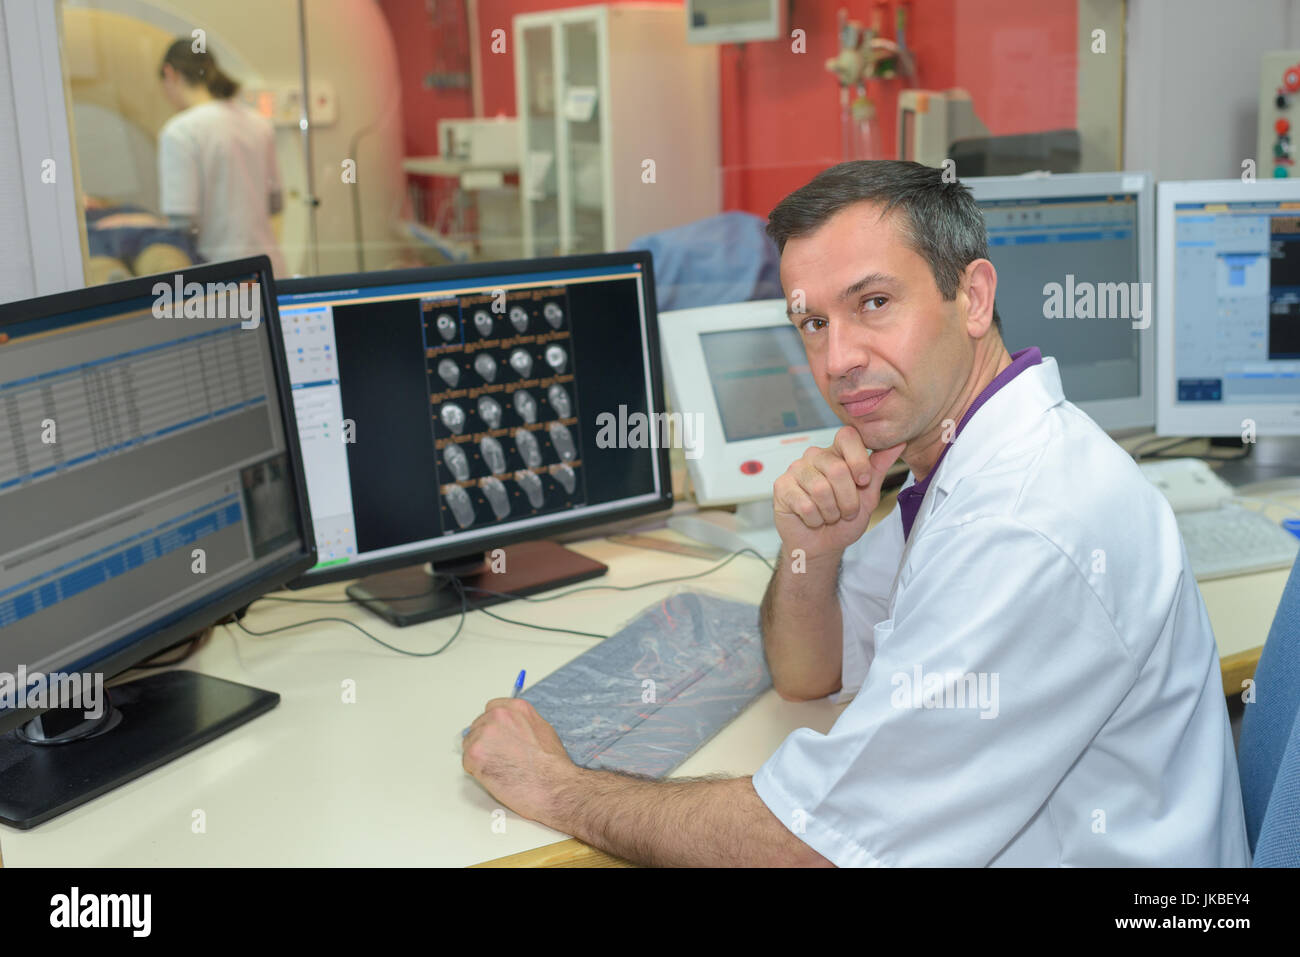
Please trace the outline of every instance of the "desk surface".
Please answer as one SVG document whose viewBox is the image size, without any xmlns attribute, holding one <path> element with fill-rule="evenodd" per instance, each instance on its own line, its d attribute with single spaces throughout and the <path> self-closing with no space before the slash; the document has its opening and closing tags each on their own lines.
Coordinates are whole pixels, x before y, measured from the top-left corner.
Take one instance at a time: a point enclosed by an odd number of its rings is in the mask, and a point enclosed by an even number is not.
<svg viewBox="0 0 1300 957">
<path fill-rule="evenodd" d="M 234 626 L 223 627 L 184 667 L 281 693 L 280 706 L 210 744 L 28 833 L 0 827 L 0 843 L 7 866 L 468 865 L 561 841 L 567 836 L 506 812 L 504 832 L 494 829 L 496 802 L 461 768 L 460 731 L 478 715 L 489 698 L 507 696 L 521 667 L 535 682 L 590 646 L 594 639 L 519 628 L 474 611 L 455 642 L 438 657 L 399 657 L 343 623 L 316 624 L 265 638 L 250 637 Z M 754 773 L 789 732 L 803 726 L 828 731 L 840 709 L 826 701 L 791 704 L 770 691 L 680 767 L 679 775 Z M 600 589 L 548 604 L 507 603 L 489 610 L 515 619 L 610 634 L 682 583 L 621 592 Z M 319 616 L 345 616 L 384 640 L 410 650 L 433 651 L 452 634 L 459 616 L 397 630 L 358 606 L 256 603 L 244 621 L 257 632 Z M 716 563 L 595 540 L 569 546 L 611 566 L 608 575 L 587 584 L 629 585 L 706 570 Z M 769 574 L 760 561 L 743 555 L 721 570 L 687 586 L 759 602 Z M 342 598 L 342 584 L 291 593 L 295 597 Z M 355 681 L 355 704 L 343 703 L 343 685 Z M 205 833 L 191 829 L 196 809 L 205 816 Z"/>
<path fill-rule="evenodd" d="M 564 840 L 567 836 L 505 812 L 502 831 L 496 803 L 461 767 L 460 730 L 480 713 L 487 699 L 507 695 L 521 667 L 532 683 L 572 659 L 595 639 L 516 627 L 473 611 L 456 641 L 436 658 L 399 657 L 341 622 L 319 623 L 263 638 L 251 637 L 232 625 L 224 627 L 183 667 L 281 693 L 279 707 L 190 754 L 27 833 L 0 826 L 4 864 L 11 866 L 467 865 L 531 851 Z M 489 609 L 512 619 L 612 634 L 640 610 L 678 588 L 700 589 L 758 603 L 770 573 L 757 559 L 743 556 L 703 579 L 626 591 L 597 590 L 546 603 L 510 602 Z M 790 704 L 770 690 L 679 768 L 675 775 L 753 774 L 791 731 L 803 726 L 826 732 L 842 709 L 825 700 Z M 1202 590 L 1225 661 L 1263 644 L 1287 575 L 1273 572 L 1203 583 Z M 433 651 L 451 636 L 459 617 L 397 629 L 357 606 L 260 601 L 245 620 L 257 632 L 325 615 L 344 617 L 406 650 Z M 592 539 L 568 546 L 610 565 L 609 575 L 586 584 L 630 585 L 708 570 L 714 563 Z M 342 598 L 340 583 L 291 594 L 297 598 Z M 344 684 L 355 681 L 355 703 L 344 703 Z M 194 830 L 195 811 L 203 811 L 205 831 Z M 878 509 L 880 516 L 892 507 L 892 495 Z"/>
</svg>

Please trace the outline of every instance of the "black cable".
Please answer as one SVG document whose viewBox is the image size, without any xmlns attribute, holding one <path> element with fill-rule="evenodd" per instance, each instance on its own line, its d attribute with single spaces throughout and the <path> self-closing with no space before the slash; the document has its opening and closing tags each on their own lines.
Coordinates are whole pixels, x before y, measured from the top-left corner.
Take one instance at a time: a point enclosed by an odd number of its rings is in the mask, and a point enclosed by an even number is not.
<svg viewBox="0 0 1300 957">
<path fill-rule="evenodd" d="M 1222 462 L 1233 461 L 1245 458 L 1250 454 L 1248 449 L 1240 453 L 1228 455 L 1213 455 L 1206 453 L 1193 455 L 1177 454 L 1167 454 L 1159 452 L 1145 455 L 1143 459 L 1168 460 L 1186 458 L 1194 458 L 1209 462 Z"/>
<path fill-rule="evenodd" d="M 764 563 L 770 570 L 774 570 L 774 565 L 752 548 L 745 548 L 733 552 L 717 565 L 703 572 L 683 576 L 654 580 L 631 586 L 601 585 L 583 586 L 558 594 L 539 597 L 516 595 L 468 586 L 466 590 L 530 602 L 546 602 L 563 598 L 583 591 L 603 589 L 609 589 L 621 591 L 630 591 L 658 584 L 673 583 L 703 577 L 719 570 L 741 555 L 749 553 Z"/>
<path fill-rule="evenodd" d="M 1153 451 L 1148 451 L 1153 445 L 1151 440 L 1141 443 L 1129 453 L 1136 462 L 1144 458 L 1156 457 L 1172 448 L 1192 442 L 1201 440 L 1197 437 L 1182 437 L 1168 440 Z M 1197 457 L 1195 456 L 1178 456 L 1182 457 Z"/>
<path fill-rule="evenodd" d="M 628 586 L 604 585 L 583 586 L 558 594 L 539 597 L 520 595 L 463 585 L 456 576 L 445 576 L 457 590 L 461 599 L 460 620 L 455 631 L 445 644 L 436 651 L 422 653 L 405 651 L 380 639 L 349 619 L 333 617 L 311 619 L 260 632 L 251 631 L 241 620 L 234 623 L 251 636 L 263 637 L 305 625 L 328 622 L 341 622 L 349 625 L 379 644 L 398 653 L 414 657 L 428 657 L 439 654 L 451 644 L 463 629 L 468 611 L 467 591 L 530 602 L 544 602 L 566 597 L 582 591 L 605 589 L 630 591 L 654 585 L 678 582 L 703 577 L 719 570 L 741 555 L 750 553 L 773 571 L 775 566 L 753 548 L 744 548 L 734 552 L 712 568 L 695 574 L 655 580 Z M 506 618 L 481 607 L 475 609 L 495 619 L 523 627 L 603 639 L 604 635 L 551 626 L 538 625 Z M 319 599 L 295 598 L 267 595 L 253 601 L 270 600 L 295 603 L 332 604 L 361 603 L 352 597 L 341 599 Z M 433 587 L 417 595 L 369 600 L 393 601 L 422 597 L 433 591 Z"/>
<path fill-rule="evenodd" d="M 347 604 L 360 603 L 360 600 L 350 597 L 338 599 L 318 599 L 285 597 L 267 594 L 254 599 L 250 604 L 257 601 L 277 601 L 291 603 L 331 604 Z M 417 594 L 401 596 L 371 596 L 367 601 L 389 602 L 411 600 L 432 594 L 436 589 L 432 587 Z M 454 576 L 435 576 L 450 578 Z"/>
<path fill-rule="evenodd" d="M 510 619 L 489 611 L 483 606 L 479 606 L 476 610 L 494 619 L 515 625 L 540 630 L 559 632 L 604 640 L 609 636 L 569 629 L 559 628 L 552 626 L 544 626 Z"/>
<path fill-rule="evenodd" d="M 184 662 L 195 655 L 210 635 L 210 627 L 178 643 L 161 650 L 149 658 L 120 673 L 120 675 L 128 675 L 137 671 L 147 671 L 165 668 Z M 183 646 L 181 651 L 168 658 L 162 658 L 169 652 L 174 652 Z"/>
<path fill-rule="evenodd" d="M 440 654 L 447 649 L 460 633 L 464 626 L 468 609 L 466 593 L 458 580 L 453 578 L 451 582 L 461 596 L 461 608 L 460 619 L 454 632 L 441 647 L 431 652 L 415 652 L 396 647 L 372 634 L 362 627 L 349 619 L 334 617 L 311 619 L 259 632 L 252 631 L 240 620 L 233 622 L 249 635 L 256 637 L 263 637 L 306 625 L 328 622 L 339 622 L 349 625 L 380 645 L 400 654 L 412 657 L 431 657 Z M 292 601 L 307 602 L 338 603 L 336 599 L 289 599 Z"/>
<path fill-rule="evenodd" d="M 1247 457 L 1250 453 L 1250 447 L 1245 445 L 1239 453 L 1228 455 L 1218 455 L 1210 454 L 1209 450 L 1197 453 L 1168 454 L 1170 450 L 1192 442 L 1204 441 L 1206 437 L 1188 436 L 1168 440 L 1152 450 L 1152 440 L 1147 440 L 1128 452 L 1138 464 L 1144 459 L 1157 459 L 1194 458 L 1209 462 L 1224 461 L 1232 461 Z"/>
</svg>

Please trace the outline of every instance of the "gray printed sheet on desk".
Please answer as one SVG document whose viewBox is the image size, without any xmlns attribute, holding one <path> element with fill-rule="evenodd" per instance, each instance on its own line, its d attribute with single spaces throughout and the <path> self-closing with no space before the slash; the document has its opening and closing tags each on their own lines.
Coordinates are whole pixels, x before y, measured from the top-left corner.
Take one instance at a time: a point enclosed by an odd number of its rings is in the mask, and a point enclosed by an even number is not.
<svg viewBox="0 0 1300 957">
<path fill-rule="evenodd" d="M 626 626 L 521 694 L 556 730 L 573 762 L 585 768 L 618 770 L 659 778 L 669 773 L 733 719 L 772 683 L 763 656 L 757 606 L 697 592 L 680 592 L 648 608 Z"/>
</svg>

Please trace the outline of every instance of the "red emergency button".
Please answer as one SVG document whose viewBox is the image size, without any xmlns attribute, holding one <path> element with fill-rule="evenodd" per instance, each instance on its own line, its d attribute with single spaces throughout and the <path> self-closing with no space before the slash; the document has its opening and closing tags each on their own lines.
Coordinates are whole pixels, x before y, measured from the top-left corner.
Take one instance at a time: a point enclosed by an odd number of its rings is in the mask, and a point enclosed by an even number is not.
<svg viewBox="0 0 1300 957">
<path fill-rule="evenodd" d="M 1284 85 L 1288 91 L 1295 92 L 1300 89 L 1300 66 L 1293 66 L 1285 71 L 1283 77 Z"/>
<path fill-rule="evenodd" d="M 1284 135 L 1289 131 L 1290 127 L 1289 121 L 1285 118 L 1279 118 L 1274 125 L 1275 132 L 1279 135 Z"/>
<path fill-rule="evenodd" d="M 752 475 L 761 471 L 763 467 L 762 462 L 757 460 L 748 460 L 740 464 L 740 470 L 747 475 Z"/>
</svg>

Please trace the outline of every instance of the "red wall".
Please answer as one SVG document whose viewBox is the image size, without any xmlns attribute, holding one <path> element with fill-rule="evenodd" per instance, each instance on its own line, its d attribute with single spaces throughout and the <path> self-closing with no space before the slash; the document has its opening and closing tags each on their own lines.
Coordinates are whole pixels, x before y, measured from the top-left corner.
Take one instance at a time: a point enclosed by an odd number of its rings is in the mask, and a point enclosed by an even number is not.
<svg viewBox="0 0 1300 957">
<path fill-rule="evenodd" d="M 874 7 L 884 7 L 884 35 L 894 37 L 894 3 L 877 4 L 872 0 L 795 0 L 790 27 L 806 30 L 806 53 L 795 54 L 789 40 L 721 45 L 719 118 L 724 172 L 724 208 L 746 210 L 764 217 L 781 198 L 842 157 L 839 86 L 823 65 L 837 50 L 837 11 L 843 6 L 850 18 L 870 25 Z M 960 85 L 971 93 L 978 114 L 995 135 L 1074 127 L 1076 115 L 1076 0 L 911 0 L 907 37 L 919 65 L 919 81 L 905 84 L 936 90 Z M 380 0 L 393 29 L 400 57 L 408 151 L 413 153 L 436 153 L 436 117 L 472 114 L 469 93 L 424 90 L 419 80 L 432 69 L 435 51 L 450 38 L 431 23 L 423 0 Z M 478 0 L 484 113 L 515 115 L 514 53 L 494 54 L 490 51 L 492 29 L 501 28 L 512 43 L 512 17 L 520 13 L 584 5 L 546 0 Z M 876 129 L 883 155 L 896 156 L 895 109 L 903 80 L 878 81 L 869 92 L 877 107 Z M 463 25 L 451 24 L 451 32 L 463 35 Z"/>
<path fill-rule="evenodd" d="M 474 111 L 470 87 L 425 87 L 425 78 L 434 73 L 470 73 L 464 17 L 442 22 L 436 29 L 424 0 L 377 0 L 388 23 L 396 46 L 402 98 L 402 113 L 405 156 L 438 155 L 437 122 L 438 118 L 471 116 Z M 437 210 L 453 199 L 455 183 L 444 178 L 421 177 L 423 208 L 416 211 L 417 218 L 424 222 L 432 221 Z M 442 3 L 439 8 L 455 11 L 457 7 Z"/>
<path fill-rule="evenodd" d="M 407 155 L 434 155 L 438 153 L 436 127 L 438 118 L 471 116 L 473 112 L 472 96 L 469 88 L 429 88 L 424 85 L 425 77 L 436 72 L 470 72 L 468 51 L 464 44 L 465 26 L 463 19 L 452 19 L 435 27 L 424 0 L 377 0 L 390 27 L 398 53 L 398 69 L 402 92 L 403 124 Z M 440 3 L 437 8 L 453 10 L 464 6 Z"/>
<path fill-rule="evenodd" d="M 918 81 L 876 81 L 867 93 L 876 105 L 875 133 L 886 156 L 897 156 L 896 115 L 898 90 L 906 88 L 944 89 L 960 85 L 971 94 L 977 113 L 995 135 L 1074 127 L 1076 119 L 1076 0 L 912 0 L 906 39 L 918 62 Z M 843 5 L 851 19 L 870 25 L 874 3 L 852 0 L 842 3 L 797 0 L 791 26 L 807 30 L 807 54 L 792 54 L 789 42 L 730 44 L 721 47 L 721 85 L 725 208 L 743 209 L 764 217 L 777 202 L 821 170 L 842 160 L 839 86 L 823 64 L 838 51 L 837 12 Z M 893 3 L 883 19 L 885 37 L 895 38 Z"/>
</svg>

